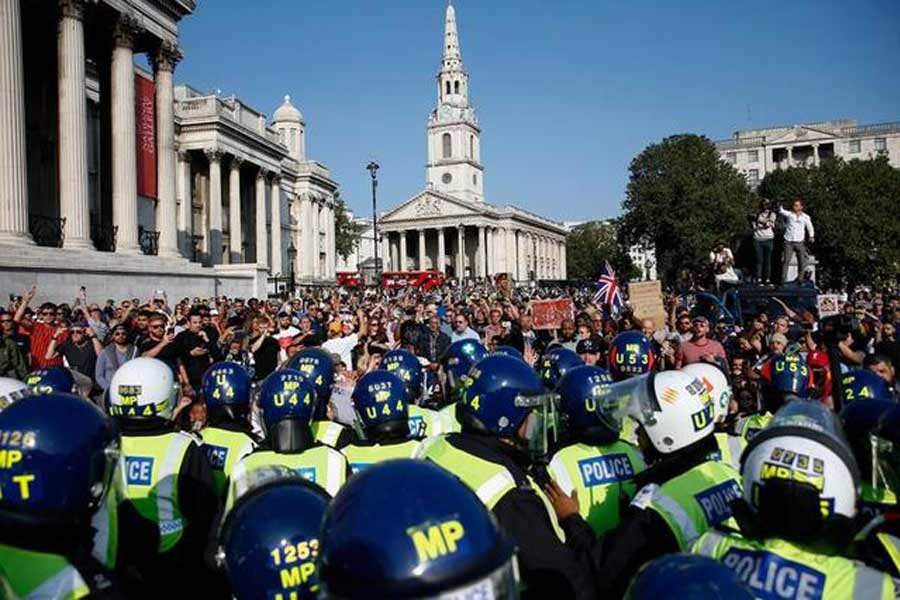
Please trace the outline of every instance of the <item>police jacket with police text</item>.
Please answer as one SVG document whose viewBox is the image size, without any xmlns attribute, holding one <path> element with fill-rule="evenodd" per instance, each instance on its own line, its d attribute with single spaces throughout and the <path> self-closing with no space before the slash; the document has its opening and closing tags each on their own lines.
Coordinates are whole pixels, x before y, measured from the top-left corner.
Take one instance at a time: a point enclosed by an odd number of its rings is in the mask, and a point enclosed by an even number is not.
<svg viewBox="0 0 900 600">
<path fill-rule="evenodd" d="M 547 509 L 528 481 L 527 470 L 529 461 L 527 455 L 512 446 L 492 437 L 472 434 L 449 434 L 446 439 L 453 447 L 487 461 L 503 465 L 516 481 L 517 488 L 505 494 L 494 507 L 493 511 L 499 523 L 515 542 L 518 549 L 518 561 L 525 587 L 525 598 L 575 598 L 584 599 L 595 598 L 593 586 L 588 576 L 588 560 L 583 558 L 583 564 L 579 563 L 574 555 L 559 539 L 548 516 Z"/>
</svg>

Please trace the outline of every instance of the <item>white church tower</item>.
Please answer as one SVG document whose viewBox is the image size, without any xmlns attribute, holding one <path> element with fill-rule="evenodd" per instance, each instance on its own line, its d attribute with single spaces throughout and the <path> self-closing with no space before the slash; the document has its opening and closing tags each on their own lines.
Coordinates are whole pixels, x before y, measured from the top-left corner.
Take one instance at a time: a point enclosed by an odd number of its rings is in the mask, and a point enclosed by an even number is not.
<svg viewBox="0 0 900 600">
<path fill-rule="evenodd" d="M 283 103 L 273 114 L 272 125 L 279 135 L 281 142 L 290 150 L 290 156 L 298 162 L 306 162 L 305 131 L 305 122 L 302 114 L 291 102 L 289 95 L 285 95 Z"/>
<path fill-rule="evenodd" d="M 428 119 L 428 161 L 426 167 L 426 184 L 431 188 L 467 201 L 480 202 L 484 201 L 483 182 L 483 168 L 480 161 L 480 133 L 474 107 L 469 103 L 468 90 L 468 76 L 461 58 L 454 6 L 448 4 L 446 14 L 442 66 L 437 76 L 438 94 L 438 103 Z"/>
</svg>

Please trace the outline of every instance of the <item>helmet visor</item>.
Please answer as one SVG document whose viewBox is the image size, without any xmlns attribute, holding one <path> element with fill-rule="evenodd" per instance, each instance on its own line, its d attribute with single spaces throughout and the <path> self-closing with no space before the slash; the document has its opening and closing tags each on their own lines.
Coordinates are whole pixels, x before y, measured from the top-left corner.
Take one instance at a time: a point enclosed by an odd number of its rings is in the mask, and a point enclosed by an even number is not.
<svg viewBox="0 0 900 600">
<path fill-rule="evenodd" d="M 871 435 L 870 439 L 872 451 L 872 479 L 871 483 L 874 489 L 887 489 L 900 494 L 900 446 L 892 441 L 876 435 Z"/>
<path fill-rule="evenodd" d="M 516 407 L 530 408 L 531 412 L 526 419 L 525 438 L 527 442 L 528 450 L 533 459 L 539 459 L 547 456 L 558 438 L 559 428 L 558 395 L 554 393 L 540 393 L 527 395 L 521 394 L 515 397 L 515 403 Z"/>
<path fill-rule="evenodd" d="M 519 599 L 518 586 L 519 578 L 516 557 L 512 556 L 509 561 L 504 564 L 493 572 L 478 581 L 439 594 L 422 600 L 467 600 L 478 598 L 500 600 L 515 600 Z"/>
<path fill-rule="evenodd" d="M 628 416 L 645 425 L 654 425 L 656 421 L 655 414 L 660 410 L 659 405 L 652 388 L 652 374 L 646 374 L 618 382 L 607 387 L 604 405 L 611 419 L 620 424 L 624 417 Z"/>
</svg>

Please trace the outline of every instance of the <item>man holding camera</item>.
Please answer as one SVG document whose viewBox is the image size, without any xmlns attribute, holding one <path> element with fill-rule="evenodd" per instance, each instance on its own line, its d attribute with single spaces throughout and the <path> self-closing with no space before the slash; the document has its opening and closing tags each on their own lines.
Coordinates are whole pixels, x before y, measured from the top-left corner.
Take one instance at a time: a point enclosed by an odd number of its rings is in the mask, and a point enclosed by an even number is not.
<svg viewBox="0 0 900 600">
<path fill-rule="evenodd" d="M 771 284 L 771 261 L 773 249 L 777 216 L 776 212 L 772 210 L 772 202 L 764 197 L 760 203 L 760 208 L 752 222 L 753 234 L 753 243 L 755 259 L 755 279 L 758 284 Z"/>
</svg>

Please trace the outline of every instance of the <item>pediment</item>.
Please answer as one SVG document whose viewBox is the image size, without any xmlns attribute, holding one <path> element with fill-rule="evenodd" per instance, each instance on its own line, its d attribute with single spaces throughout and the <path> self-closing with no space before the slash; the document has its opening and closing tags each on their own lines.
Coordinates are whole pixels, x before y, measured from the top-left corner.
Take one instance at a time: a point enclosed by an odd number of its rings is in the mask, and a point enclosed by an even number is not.
<svg viewBox="0 0 900 600">
<path fill-rule="evenodd" d="M 393 209 L 381 218 L 381 223 L 390 223 L 396 221 L 407 221 L 421 219 L 432 219 L 438 217 L 460 217 L 480 215 L 486 212 L 483 208 L 473 204 L 448 195 L 439 193 L 429 190 L 425 190 Z"/>
<path fill-rule="evenodd" d="M 767 144 L 789 144 L 796 143 L 800 144 L 807 142 L 822 140 L 831 140 L 837 137 L 834 133 L 810 127 L 798 125 L 792 128 L 777 138 L 767 140 Z"/>
</svg>

